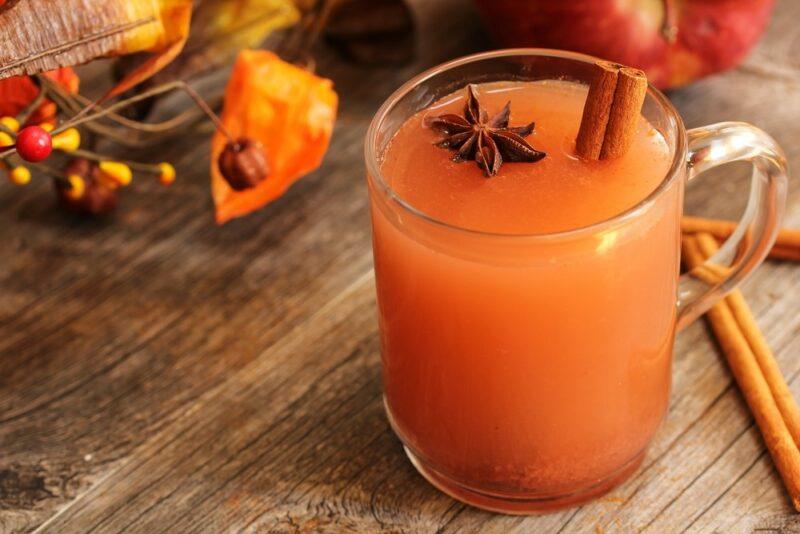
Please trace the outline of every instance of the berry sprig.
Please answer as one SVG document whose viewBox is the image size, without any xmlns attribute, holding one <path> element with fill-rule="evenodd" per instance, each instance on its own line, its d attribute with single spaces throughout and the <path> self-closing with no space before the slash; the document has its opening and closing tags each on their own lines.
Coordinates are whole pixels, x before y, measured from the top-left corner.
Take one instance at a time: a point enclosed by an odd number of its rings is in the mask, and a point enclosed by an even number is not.
<svg viewBox="0 0 800 534">
<path fill-rule="evenodd" d="M 53 149 L 53 140 L 51 134 L 39 126 L 31 125 L 23 128 L 16 134 L 15 147 L 20 157 L 25 161 L 35 163 L 43 161 L 50 155 Z"/>
<path fill-rule="evenodd" d="M 88 108 L 84 108 L 68 123 L 56 129 L 53 133 L 58 133 L 65 128 L 88 124 L 103 118 L 110 117 L 122 124 L 139 123 L 119 116 L 117 111 L 142 101 L 176 90 L 185 93 L 203 113 L 228 140 L 218 163 L 222 175 L 235 190 L 249 189 L 266 179 L 269 169 L 264 149 L 258 141 L 246 137 L 234 138 L 208 104 L 189 85 L 182 81 L 175 81 L 158 86 L 93 113 L 84 113 Z M 144 167 L 143 163 L 138 165 Z"/>
<path fill-rule="evenodd" d="M 35 76 L 39 91 L 36 99 L 17 116 L 0 118 L 0 166 L 5 168 L 11 181 L 17 185 L 25 185 L 31 181 L 30 167 L 54 178 L 59 199 L 70 209 L 91 214 L 107 213 L 116 205 L 118 189 L 131 183 L 134 172 L 153 175 L 165 186 L 175 181 L 176 169 L 168 162 L 150 164 L 109 157 L 81 148 L 81 128 L 86 129 L 89 135 L 125 145 L 139 145 L 124 130 L 132 130 L 140 134 L 158 137 L 197 119 L 197 113 L 184 113 L 161 123 L 149 124 L 127 118 L 119 114 L 121 110 L 144 100 L 177 90 L 187 94 L 201 114 L 209 119 L 221 133 L 229 140 L 219 159 L 218 166 L 222 174 L 235 190 L 249 189 L 256 186 L 267 177 L 269 170 L 264 149 L 257 141 L 244 137 L 234 139 L 211 108 L 190 86 L 181 81 L 164 84 L 104 107 L 77 95 L 69 93 L 45 76 Z M 69 117 L 61 123 L 24 124 L 26 120 L 45 98 L 55 101 L 59 113 Z M 42 163 L 50 158 L 54 152 L 70 157 L 62 172 Z"/>
<path fill-rule="evenodd" d="M 15 117 L 0 117 L 0 169 L 4 169 L 13 185 L 24 186 L 31 182 L 32 170 L 50 177 L 54 180 L 59 200 L 72 210 L 95 215 L 111 211 L 116 205 L 119 188 L 127 186 L 131 183 L 134 171 L 156 176 L 164 186 L 174 182 L 176 175 L 174 167 L 166 161 L 155 165 L 117 159 L 81 149 L 81 133 L 78 126 L 86 127 L 90 136 L 106 137 L 96 126 L 101 126 L 97 120 L 105 115 L 104 110 L 97 109 L 95 115 L 81 117 L 79 112 L 72 112 L 79 107 L 69 100 L 73 96 L 63 92 L 43 75 L 37 78 L 40 90 L 36 98 Z M 45 99 L 45 95 L 60 102 L 58 111 L 63 113 L 66 106 L 73 117 L 58 125 L 53 121 L 36 124 L 24 124 Z M 55 152 L 72 159 L 67 159 L 62 171 L 44 163 Z M 58 96 L 52 97 L 57 90 Z"/>
</svg>

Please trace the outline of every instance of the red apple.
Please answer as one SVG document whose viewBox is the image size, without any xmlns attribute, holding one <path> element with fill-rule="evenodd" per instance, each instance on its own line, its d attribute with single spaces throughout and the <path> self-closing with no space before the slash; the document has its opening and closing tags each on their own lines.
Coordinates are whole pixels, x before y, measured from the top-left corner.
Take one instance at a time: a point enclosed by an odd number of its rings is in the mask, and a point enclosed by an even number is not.
<svg viewBox="0 0 800 534">
<path fill-rule="evenodd" d="M 757 41 L 766 26 L 774 4 L 773 0 L 475 0 L 497 42 L 508 47 L 533 46 L 571 50 L 585 53 L 643 69 L 652 83 L 661 88 L 680 86 L 704 76 L 736 66 Z"/>
</svg>

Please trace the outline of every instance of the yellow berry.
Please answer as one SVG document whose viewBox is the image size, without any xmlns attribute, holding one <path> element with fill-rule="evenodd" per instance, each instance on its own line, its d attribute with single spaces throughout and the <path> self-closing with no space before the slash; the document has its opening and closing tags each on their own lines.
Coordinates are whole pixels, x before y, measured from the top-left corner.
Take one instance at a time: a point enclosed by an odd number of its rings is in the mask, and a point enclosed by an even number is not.
<svg viewBox="0 0 800 534">
<path fill-rule="evenodd" d="M 53 149 L 60 150 L 64 152 L 72 152 L 80 148 L 81 138 L 79 131 L 75 128 L 68 128 L 68 129 L 52 137 L 52 145 Z"/>
<path fill-rule="evenodd" d="M 161 184 L 165 185 L 169 185 L 174 182 L 176 175 L 175 169 L 171 163 L 163 162 L 158 165 L 160 171 L 159 180 Z"/>
<path fill-rule="evenodd" d="M 125 186 L 129 185 L 132 179 L 132 172 L 129 166 L 123 163 L 114 161 L 103 161 L 99 163 L 99 168 L 104 178 L 108 179 L 113 184 L 117 186 Z"/>
<path fill-rule="evenodd" d="M 8 134 L 6 132 L 0 131 L 0 148 L 9 147 L 14 145 L 15 143 L 14 139 Z"/>
<path fill-rule="evenodd" d="M 19 186 L 23 186 L 29 183 L 31 179 L 31 173 L 29 169 L 23 166 L 19 166 L 14 168 L 9 171 L 9 177 L 12 183 Z"/>
<path fill-rule="evenodd" d="M 42 128 L 42 129 L 49 133 L 53 131 L 55 128 L 55 123 L 53 122 L 43 122 L 38 125 Z"/>
<path fill-rule="evenodd" d="M 9 116 L 4 117 L 0 118 L 0 124 L 9 130 L 16 133 L 19 129 L 20 125 L 17 119 L 13 117 Z"/>
<path fill-rule="evenodd" d="M 84 195 L 85 191 L 85 183 L 84 179 L 80 176 L 76 174 L 71 174 L 67 176 L 70 187 L 64 194 L 69 198 L 73 200 L 79 200 Z"/>
</svg>

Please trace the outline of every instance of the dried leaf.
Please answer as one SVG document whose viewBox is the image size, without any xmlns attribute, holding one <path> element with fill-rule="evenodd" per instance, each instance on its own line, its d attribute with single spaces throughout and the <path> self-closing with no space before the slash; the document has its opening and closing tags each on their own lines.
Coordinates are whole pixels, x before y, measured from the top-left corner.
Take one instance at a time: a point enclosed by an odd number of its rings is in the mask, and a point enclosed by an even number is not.
<svg viewBox="0 0 800 534">
<path fill-rule="evenodd" d="M 92 0 L 25 0 L 0 7 L 0 75 L 0 79 L 26 74 L 31 74 L 84 63 L 96 58 L 140 52 L 150 52 L 156 54 L 121 81 L 122 91 L 145 79 L 161 68 L 179 53 L 187 36 L 191 12 L 191 0 L 105 0 L 101 2 Z"/>
<path fill-rule="evenodd" d="M 195 2 L 189 38 L 182 52 L 170 66 L 162 71 L 152 83 L 156 83 L 179 79 L 185 80 L 221 66 L 233 59 L 240 49 L 259 47 L 272 32 L 291 26 L 298 21 L 300 15 L 292 0 L 196 0 Z"/>
<path fill-rule="evenodd" d="M 158 53 L 151 56 L 138 66 L 115 85 L 102 99 L 103 100 L 119 95 L 131 89 L 137 85 L 151 77 L 175 59 L 181 51 L 184 45 L 184 41 L 180 40 L 173 43 L 163 50 Z"/>
<path fill-rule="evenodd" d="M 0 80 L 0 117 L 11 116 L 16 116 L 32 102 L 39 93 L 39 88 L 29 76 L 19 76 Z M 79 85 L 79 78 L 71 68 L 67 67 L 44 73 L 47 77 L 58 84 L 66 91 L 70 93 L 76 93 Z M 38 124 L 42 122 L 51 120 L 56 115 L 56 105 L 49 100 L 45 100 L 29 118 L 27 122 L 33 124 Z"/>
<path fill-rule="evenodd" d="M 299 20 L 300 13 L 291 0 L 202 0 L 197 2 L 193 16 L 192 32 L 187 45 L 187 51 L 204 48 L 209 56 L 223 55 L 230 58 L 240 49 L 258 47 L 272 31 L 290 26 Z"/>
<path fill-rule="evenodd" d="M 14 4 L 18 2 L 20 0 L 0 0 L 0 15 L 4 11 L 8 9 Z"/>
<path fill-rule="evenodd" d="M 247 214 L 278 198 L 296 181 L 319 166 L 327 149 L 335 120 L 338 98 L 332 87 L 331 81 L 317 76 L 303 69 L 283 61 L 271 52 L 260 50 L 245 50 L 239 54 L 226 90 L 222 121 L 234 138 L 247 137 L 258 141 L 263 145 L 270 168 L 268 177 L 253 188 L 235 192 L 217 169 L 217 161 L 228 139 L 218 131 L 212 140 L 212 194 L 216 207 L 216 218 L 219 223 Z"/>
</svg>

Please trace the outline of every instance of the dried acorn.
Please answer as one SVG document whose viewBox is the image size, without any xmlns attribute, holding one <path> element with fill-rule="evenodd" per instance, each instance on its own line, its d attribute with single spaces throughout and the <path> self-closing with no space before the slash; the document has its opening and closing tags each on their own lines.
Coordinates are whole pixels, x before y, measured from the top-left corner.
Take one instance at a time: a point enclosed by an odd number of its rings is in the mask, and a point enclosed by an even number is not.
<svg viewBox="0 0 800 534">
<path fill-rule="evenodd" d="M 100 170 L 96 164 L 85 159 L 72 159 L 63 170 L 68 179 L 55 181 L 55 187 L 58 198 L 61 204 L 71 211 L 85 215 L 104 215 L 114 210 L 118 202 L 118 193 L 116 189 L 108 187 L 100 178 Z"/>
<path fill-rule="evenodd" d="M 267 178 L 269 171 L 266 155 L 263 146 L 257 141 L 247 138 L 241 138 L 234 142 L 229 142 L 221 153 L 217 162 L 219 170 L 233 190 L 240 191 L 252 188 Z"/>
</svg>

